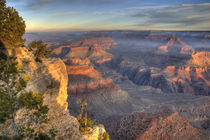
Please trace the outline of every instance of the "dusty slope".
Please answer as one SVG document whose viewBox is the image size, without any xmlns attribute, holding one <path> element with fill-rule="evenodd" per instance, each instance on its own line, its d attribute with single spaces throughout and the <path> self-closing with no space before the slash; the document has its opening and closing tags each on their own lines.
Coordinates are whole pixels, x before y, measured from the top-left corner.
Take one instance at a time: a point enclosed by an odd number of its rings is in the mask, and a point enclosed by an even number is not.
<svg viewBox="0 0 210 140">
<path fill-rule="evenodd" d="M 156 113 L 151 114 L 145 113 L 135 113 L 130 115 L 126 115 L 120 118 L 107 121 L 108 125 L 110 123 L 111 128 L 109 128 L 113 131 L 109 133 L 111 134 L 113 139 L 124 140 L 159 140 L 159 139 L 164 140 L 189 140 L 193 139 L 198 140 L 207 140 L 208 138 L 208 134 L 203 131 L 199 129 L 192 127 L 190 123 L 186 119 L 182 117 L 177 113 L 162 113 L 154 114 Z"/>
</svg>

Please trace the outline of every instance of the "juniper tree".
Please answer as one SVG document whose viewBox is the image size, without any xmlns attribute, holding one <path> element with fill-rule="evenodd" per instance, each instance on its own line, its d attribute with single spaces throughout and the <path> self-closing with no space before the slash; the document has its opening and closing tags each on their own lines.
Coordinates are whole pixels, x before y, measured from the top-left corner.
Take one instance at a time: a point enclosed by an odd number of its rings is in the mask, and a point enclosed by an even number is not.
<svg viewBox="0 0 210 140">
<path fill-rule="evenodd" d="M 40 41 L 35 41 L 31 42 L 28 46 L 29 51 L 32 51 L 34 55 L 36 61 L 41 61 L 41 58 L 45 58 L 50 56 L 49 55 L 52 53 L 53 49 L 52 48 L 48 50 L 47 48 L 47 44 L 45 44 L 41 41 L 43 40 L 38 40 Z"/>
<path fill-rule="evenodd" d="M 6 0 L 0 0 L 0 40 L 4 40 L 8 42 L 14 47 L 20 46 L 24 46 L 25 40 L 21 38 L 25 33 L 25 22 L 22 17 L 20 17 L 18 13 L 15 9 L 11 7 L 7 7 L 6 4 Z"/>
<path fill-rule="evenodd" d="M 83 102 L 80 104 L 81 108 L 80 113 L 77 117 L 78 120 L 80 121 L 82 119 L 85 107 L 86 105 L 87 107 L 87 102 L 83 101 L 85 102 Z"/>
</svg>

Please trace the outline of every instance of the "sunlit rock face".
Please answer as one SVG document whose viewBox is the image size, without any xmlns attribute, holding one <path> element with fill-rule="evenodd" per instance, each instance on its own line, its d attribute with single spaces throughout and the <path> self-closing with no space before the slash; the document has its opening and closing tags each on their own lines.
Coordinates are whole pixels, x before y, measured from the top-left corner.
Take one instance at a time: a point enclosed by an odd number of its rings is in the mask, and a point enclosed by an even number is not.
<svg viewBox="0 0 210 140">
<path fill-rule="evenodd" d="M 112 47 L 117 45 L 117 43 L 115 41 L 108 37 L 103 37 L 103 36 L 101 37 L 91 37 L 86 39 L 82 39 L 76 42 L 74 42 L 69 45 L 64 45 L 59 47 L 54 50 L 54 54 L 53 56 L 59 57 L 64 59 L 67 58 L 78 58 L 83 59 L 88 58 L 92 60 L 97 63 L 102 63 L 108 61 L 109 61 L 112 59 L 112 55 L 109 53 L 105 51 L 108 50 Z"/>
<path fill-rule="evenodd" d="M 155 139 L 172 140 L 183 139 L 187 140 L 194 139 L 200 140 L 205 139 L 208 137 L 206 136 L 205 138 L 205 133 L 191 126 L 187 120 L 179 115 L 178 113 L 175 113 L 165 118 L 160 118 L 159 120 L 152 122 L 152 124 L 150 128 L 141 136 L 139 136 L 135 139 L 140 140 L 145 140 L 149 138 L 151 139 Z"/>
<path fill-rule="evenodd" d="M 168 53 L 168 46 L 159 46 L 158 49 L 160 51 L 162 51 L 166 53 L 167 51 Z"/>
<path fill-rule="evenodd" d="M 64 107 L 67 112 L 68 103 L 67 102 L 67 96 L 68 98 L 67 91 L 68 78 L 67 71 L 65 65 L 62 60 L 58 59 L 56 60 L 50 59 L 52 60 L 45 60 L 44 59 L 43 64 L 46 66 L 47 70 L 54 80 L 58 81 L 60 83 L 58 96 L 56 99 L 58 104 L 63 107 Z"/>
<path fill-rule="evenodd" d="M 67 109 L 68 104 L 67 101 L 67 92 L 68 76 L 65 65 L 62 60 L 56 58 L 52 59 L 43 59 L 41 63 L 34 61 L 33 55 L 29 52 L 28 52 L 26 48 L 17 48 L 14 50 L 8 50 L 8 54 L 13 54 L 11 55 L 16 56 L 18 61 L 22 66 L 25 73 L 30 76 L 31 79 L 28 84 L 26 90 L 31 91 L 37 92 L 44 93 L 44 104 L 46 104 L 49 108 L 48 116 L 49 118 L 49 122 L 48 122 L 46 130 L 52 128 L 56 129 L 58 132 L 56 138 L 57 139 L 82 139 L 82 137 L 79 131 L 79 124 L 76 118 L 70 115 Z"/>
<path fill-rule="evenodd" d="M 65 60 L 66 65 L 70 81 L 69 80 L 69 85 L 68 90 L 70 94 L 84 94 L 91 93 L 98 90 L 102 89 L 106 89 L 117 90 L 119 87 L 116 85 L 114 83 L 111 79 L 102 77 L 100 72 L 94 68 L 94 65 L 90 62 L 91 61 L 87 58 L 83 60 L 78 58 L 70 58 Z"/>
<path fill-rule="evenodd" d="M 198 66 L 205 67 L 210 67 L 210 52 L 206 52 L 202 51 L 204 52 L 197 52 L 197 53 L 192 55 L 192 59 L 191 63 Z"/>
<path fill-rule="evenodd" d="M 177 38 L 174 36 L 172 36 L 168 42 L 167 41 L 166 45 L 162 46 L 160 46 L 156 49 L 158 49 L 158 52 L 167 53 L 172 53 L 176 54 L 177 53 L 181 54 L 190 55 L 195 53 L 195 50 L 191 47 L 193 46 L 188 45 L 188 44 L 181 40 L 181 38 Z"/>
<path fill-rule="evenodd" d="M 65 56 L 68 58 L 79 58 L 83 59 L 88 58 L 97 63 L 102 63 L 108 61 L 110 61 L 112 59 L 112 55 L 106 52 L 103 48 L 103 47 L 98 44 L 94 44 L 91 46 L 82 46 L 71 48 L 70 49 L 69 53 Z M 106 48 L 104 49 L 109 49 L 107 48 Z"/>
<path fill-rule="evenodd" d="M 82 136 L 86 139 L 84 140 L 100 140 L 101 137 L 102 139 L 104 132 L 106 132 L 105 128 L 103 128 L 105 127 L 101 125 L 95 126 L 97 125 L 93 126 L 93 128 L 88 128 L 91 130 L 87 133 L 89 134 L 85 134 Z"/>
<path fill-rule="evenodd" d="M 86 75 L 91 78 L 99 78 L 100 76 L 100 72 L 98 72 L 98 71 L 94 69 L 94 66 L 88 65 L 76 65 L 72 66 L 67 66 L 69 76 L 70 75 L 84 75 L 84 76 Z"/>
<path fill-rule="evenodd" d="M 108 124 L 111 123 L 110 126 L 110 130 L 112 130 L 110 133 L 113 139 L 128 140 L 126 139 L 139 140 L 149 140 L 147 139 L 156 140 L 156 139 L 171 140 L 184 139 L 188 140 L 193 139 L 200 140 L 207 139 L 208 137 L 206 133 L 199 129 L 192 127 L 188 120 L 181 116 L 177 113 L 161 113 L 157 114 L 153 113 L 154 114 L 139 113 L 135 113 L 130 115 L 126 115 L 119 119 L 114 119 L 107 122 Z"/>
</svg>

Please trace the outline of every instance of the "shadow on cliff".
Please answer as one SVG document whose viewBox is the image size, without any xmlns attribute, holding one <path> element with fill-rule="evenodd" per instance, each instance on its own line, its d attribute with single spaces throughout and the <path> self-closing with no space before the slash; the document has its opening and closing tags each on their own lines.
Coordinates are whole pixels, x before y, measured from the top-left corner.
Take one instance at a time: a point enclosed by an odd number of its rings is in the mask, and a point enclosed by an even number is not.
<svg viewBox="0 0 210 140">
<path fill-rule="evenodd" d="M 0 39 L 0 60 L 5 59 L 3 60 L 7 59 L 7 52 L 4 44 Z"/>
<path fill-rule="evenodd" d="M 65 58 L 66 55 L 70 52 L 70 48 L 65 48 L 67 47 L 63 48 L 62 49 L 62 50 L 60 54 L 53 53 L 51 56 L 51 57 L 60 58 L 62 59 Z"/>
<path fill-rule="evenodd" d="M 80 75 L 82 74 L 76 75 L 70 74 L 68 75 L 69 81 L 70 82 L 79 82 L 79 83 L 83 82 L 87 82 L 93 79 L 94 78 L 91 78 L 85 75 Z"/>
</svg>

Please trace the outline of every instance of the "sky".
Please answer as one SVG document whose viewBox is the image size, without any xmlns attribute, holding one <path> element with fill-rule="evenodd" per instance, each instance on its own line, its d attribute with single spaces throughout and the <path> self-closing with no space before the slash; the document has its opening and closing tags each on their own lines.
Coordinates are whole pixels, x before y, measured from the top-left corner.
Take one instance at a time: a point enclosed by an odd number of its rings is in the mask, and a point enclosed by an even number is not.
<svg viewBox="0 0 210 140">
<path fill-rule="evenodd" d="M 15 8 L 23 18 L 26 22 L 26 29 L 28 32 L 35 31 L 75 31 L 110 30 L 202 30 L 206 30 L 210 31 L 210 0 L 7 0 L 7 6 L 11 6 Z"/>
</svg>

